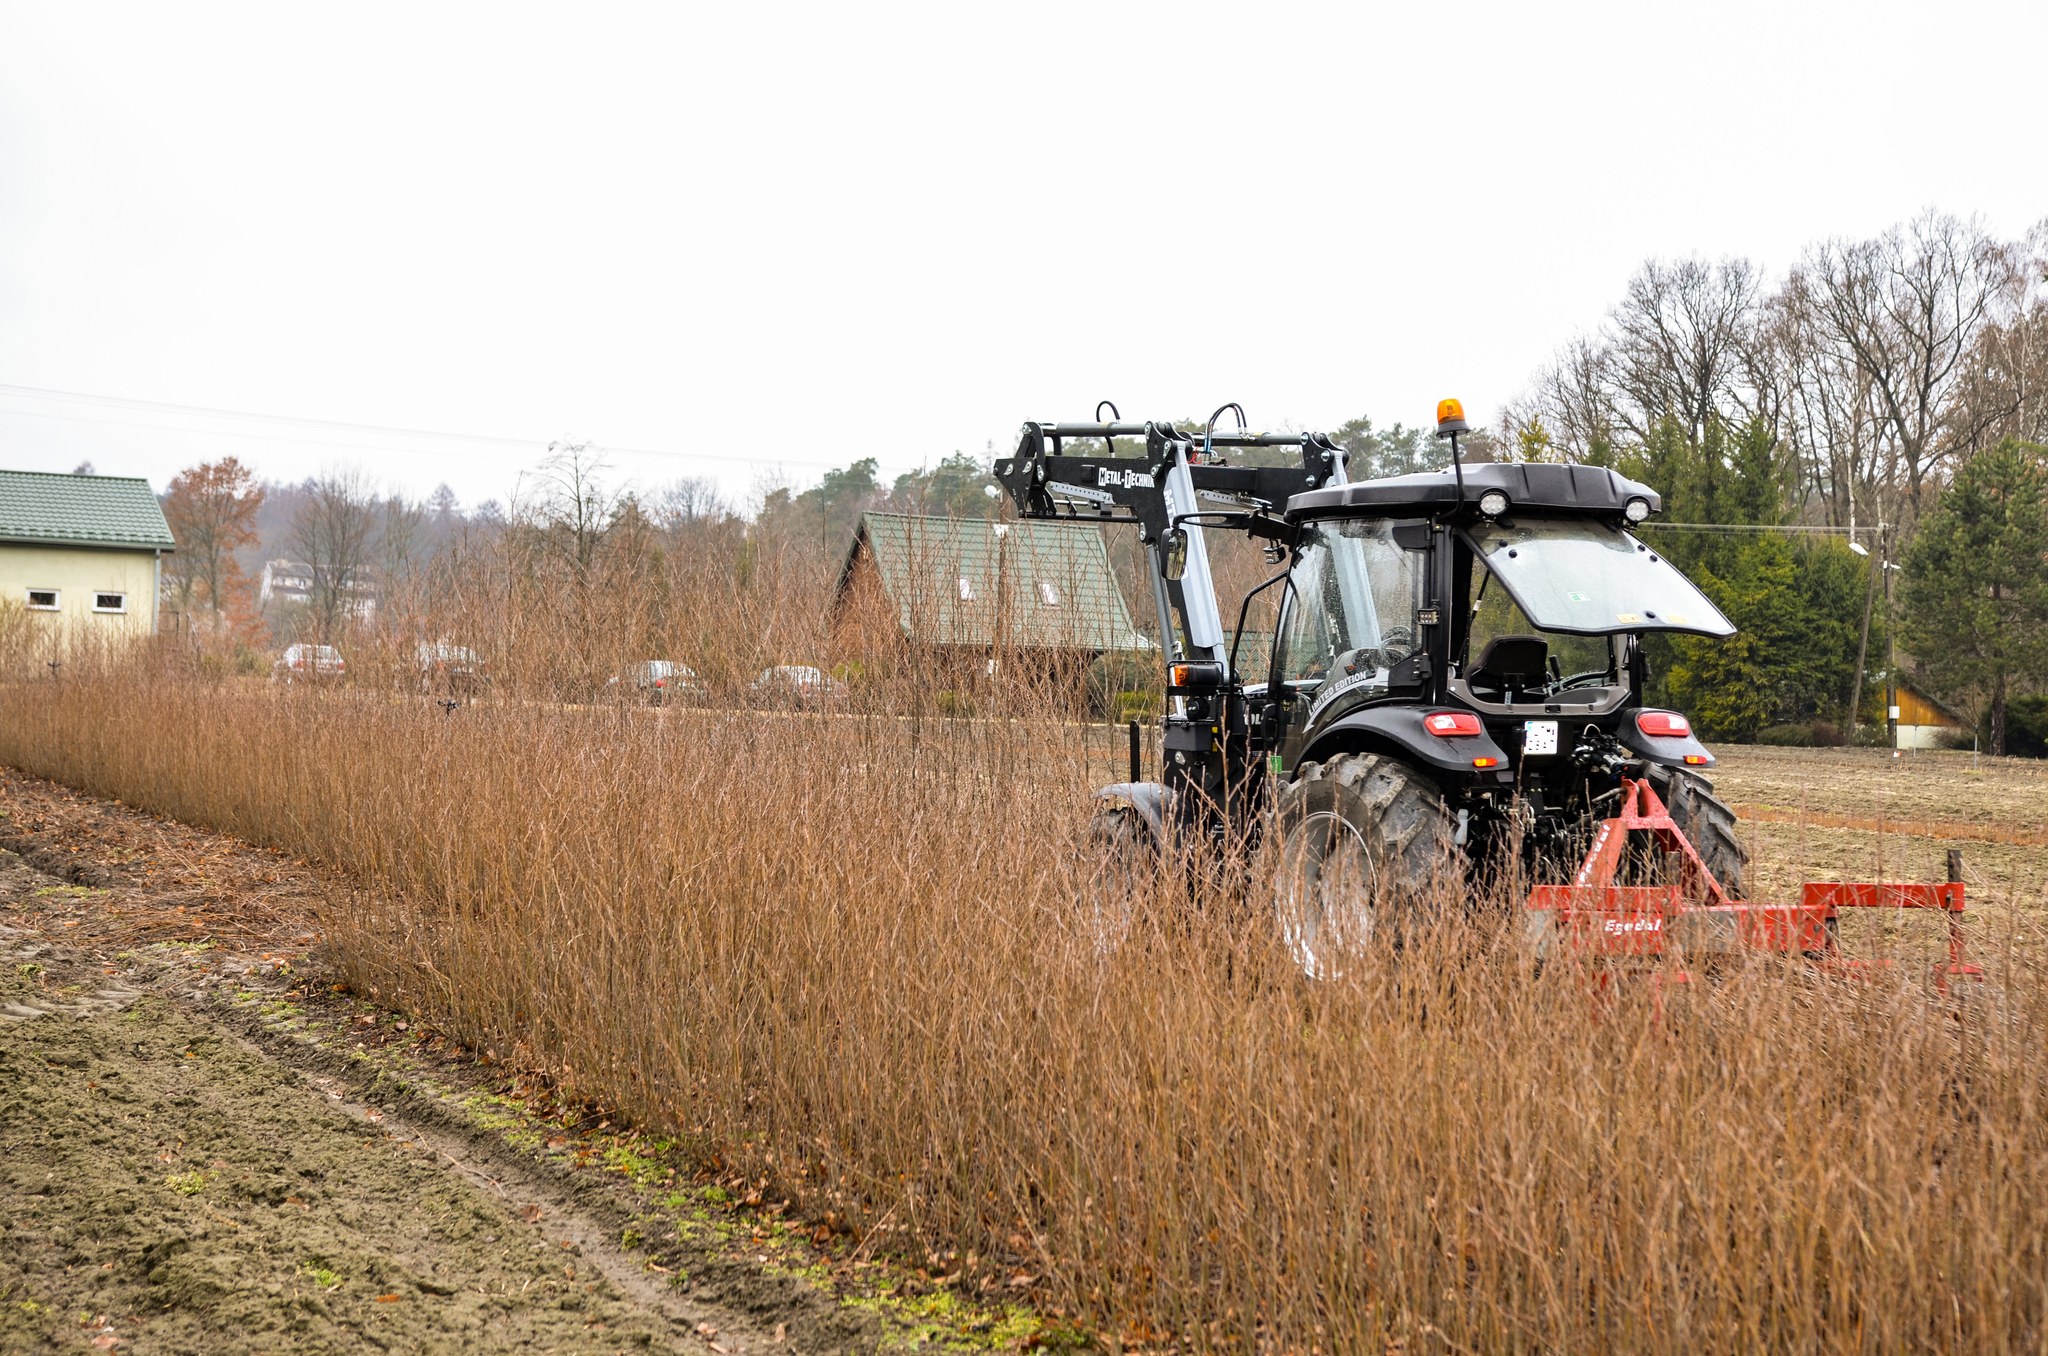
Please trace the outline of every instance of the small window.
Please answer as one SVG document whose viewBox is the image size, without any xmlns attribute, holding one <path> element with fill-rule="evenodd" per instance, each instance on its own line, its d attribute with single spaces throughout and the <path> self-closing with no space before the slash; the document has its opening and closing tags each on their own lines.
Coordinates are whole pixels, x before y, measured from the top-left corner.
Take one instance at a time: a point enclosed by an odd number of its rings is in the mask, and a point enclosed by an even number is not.
<svg viewBox="0 0 2048 1356">
<path fill-rule="evenodd" d="M 27 592 L 27 605 L 29 609 L 54 611 L 59 610 L 60 602 L 59 590 L 30 588 Z"/>
<path fill-rule="evenodd" d="M 957 581 L 960 601 L 972 601 L 974 597 L 973 587 L 969 578 L 965 576 L 960 576 Z"/>
<path fill-rule="evenodd" d="M 93 610 L 100 613 L 126 613 L 126 594 L 115 592 L 95 592 Z"/>
<path fill-rule="evenodd" d="M 1052 581 L 1040 579 L 1037 584 L 1041 605 L 1047 607 L 1056 608 L 1062 606 L 1060 593 Z"/>
</svg>

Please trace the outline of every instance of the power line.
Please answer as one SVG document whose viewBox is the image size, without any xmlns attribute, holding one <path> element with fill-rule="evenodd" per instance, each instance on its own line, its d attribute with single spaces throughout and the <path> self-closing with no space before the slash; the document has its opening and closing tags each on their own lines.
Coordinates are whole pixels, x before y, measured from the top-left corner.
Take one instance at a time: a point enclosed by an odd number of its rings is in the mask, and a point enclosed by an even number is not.
<svg viewBox="0 0 2048 1356">
<path fill-rule="evenodd" d="M 47 401 L 66 401 L 133 411 L 139 414 L 238 420 L 258 423 L 334 430 L 342 433 L 390 438 L 424 439 L 522 449 L 530 453 L 546 448 L 549 439 L 529 439 L 347 422 L 314 417 L 282 415 L 153 401 L 0 383 L 0 395 Z M 333 440 L 294 439 L 287 434 L 213 429 L 179 428 L 145 422 L 39 410 L 9 409 L 0 413 L 198 434 L 271 439 L 370 452 L 392 452 L 404 449 Z M 724 452 L 677 452 L 597 442 L 602 451 L 618 455 L 680 461 L 701 460 L 762 467 L 791 465 L 820 470 L 833 468 L 830 462 L 787 458 L 765 459 Z M 444 453 L 484 461 L 484 453 Z"/>
<path fill-rule="evenodd" d="M 1764 525 L 1667 522 L 1650 521 L 1636 525 L 1638 530 L 1647 528 L 1712 533 L 1770 533 L 1815 534 L 1849 536 L 1853 533 L 1850 528 L 1824 525 Z"/>
</svg>

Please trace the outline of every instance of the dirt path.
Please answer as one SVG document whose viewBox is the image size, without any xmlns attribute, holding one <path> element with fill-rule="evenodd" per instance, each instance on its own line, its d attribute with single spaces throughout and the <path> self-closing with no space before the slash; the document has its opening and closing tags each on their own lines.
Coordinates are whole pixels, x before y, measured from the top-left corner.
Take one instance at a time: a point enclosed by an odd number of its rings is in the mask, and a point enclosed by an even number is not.
<svg viewBox="0 0 2048 1356">
<path fill-rule="evenodd" d="M 864 1257 L 854 1241 L 781 1221 L 777 1207 L 706 1182 L 675 1147 L 589 1110 L 552 1103 L 548 1092 L 411 1021 L 332 990 L 313 957 L 322 911 L 344 902 L 304 864 L 0 770 L 0 1352 L 799 1352 L 872 1350 L 881 1345 L 1015 1348 L 1039 1326 L 1020 1311 L 974 1311 L 918 1276 Z"/>
<path fill-rule="evenodd" d="M 620 1247 L 616 1211 L 585 1211 L 572 1190 L 395 1100 L 379 1104 L 315 1045 L 267 1031 L 254 1011 L 237 1020 L 211 1010 L 201 969 L 144 952 L 104 958 L 9 925 L 0 937 L 0 1200 L 0 1350 L 321 1351 L 749 1351 L 788 1348 L 789 1330 L 688 1298 Z M 79 894 L 9 854 L 0 858 L 0 896 L 12 917 Z"/>
</svg>

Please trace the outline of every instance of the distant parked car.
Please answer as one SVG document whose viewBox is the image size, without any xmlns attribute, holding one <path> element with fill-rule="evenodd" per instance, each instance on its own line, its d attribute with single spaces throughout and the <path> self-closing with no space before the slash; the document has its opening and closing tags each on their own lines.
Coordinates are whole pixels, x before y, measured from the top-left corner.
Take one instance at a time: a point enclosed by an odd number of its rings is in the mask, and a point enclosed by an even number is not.
<svg viewBox="0 0 2048 1356">
<path fill-rule="evenodd" d="M 468 696 L 481 691 L 489 683 L 488 668 L 473 649 L 443 641 L 421 643 L 417 650 L 417 667 L 421 692 Z"/>
<path fill-rule="evenodd" d="M 699 701 L 708 696 L 708 687 L 691 668 L 668 660 L 645 660 L 629 665 L 621 674 L 610 679 L 606 685 L 606 696 L 611 699 L 634 698 L 656 705 Z"/>
<path fill-rule="evenodd" d="M 843 704 L 849 694 L 845 684 L 812 666 L 781 665 L 767 668 L 749 685 L 752 695 L 758 704 L 811 709 Z"/>
<path fill-rule="evenodd" d="M 272 671 L 273 677 L 289 682 L 305 680 L 338 679 L 346 673 L 346 664 L 338 649 L 330 645 L 295 643 L 288 646 L 274 663 Z"/>
</svg>

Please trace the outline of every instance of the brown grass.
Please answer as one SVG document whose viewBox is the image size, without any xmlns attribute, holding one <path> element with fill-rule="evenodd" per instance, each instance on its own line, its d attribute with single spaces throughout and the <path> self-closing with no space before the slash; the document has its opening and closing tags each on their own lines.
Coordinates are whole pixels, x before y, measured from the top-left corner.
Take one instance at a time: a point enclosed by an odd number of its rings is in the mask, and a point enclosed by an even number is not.
<svg viewBox="0 0 2048 1356">
<path fill-rule="evenodd" d="M 329 940 L 353 981 L 658 1126 L 818 1212 L 847 1211 L 870 1246 L 954 1249 L 974 1260 L 965 1281 L 1022 1272 L 1110 1336 L 1148 1344 L 1319 1350 L 2038 1350 L 2048 1336 L 2048 1010 L 2039 955 L 1987 945 L 1995 980 L 1956 1011 L 1914 981 L 1836 987 L 1770 964 L 1666 993 L 1660 1018 L 1644 985 L 1597 1005 L 1582 977 L 1529 962 L 1503 909 L 1314 985 L 1292 973 L 1259 909 L 1181 873 L 1139 889 L 1120 942 L 1104 946 L 1096 908 L 1106 889 L 1082 846 L 1090 765 L 1116 747 L 1108 732 L 1052 723 L 569 708 L 497 697 L 453 713 L 373 690 L 269 691 L 130 672 L 0 688 L 0 761 L 342 868 L 363 887 L 359 909 Z"/>
</svg>

